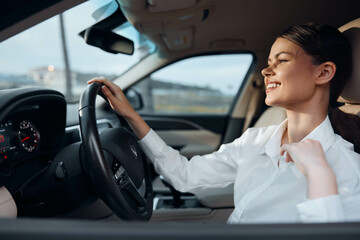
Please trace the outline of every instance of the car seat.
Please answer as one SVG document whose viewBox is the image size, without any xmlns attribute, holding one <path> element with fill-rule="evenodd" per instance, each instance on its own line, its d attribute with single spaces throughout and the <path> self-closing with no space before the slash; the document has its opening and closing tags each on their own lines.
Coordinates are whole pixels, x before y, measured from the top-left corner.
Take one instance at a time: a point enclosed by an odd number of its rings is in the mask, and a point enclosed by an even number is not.
<svg viewBox="0 0 360 240">
<path fill-rule="evenodd" d="M 345 87 L 338 101 L 345 104 L 343 106 L 339 107 L 342 111 L 360 116 L 360 18 L 359 18 L 339 28 L 348 39 L 351 45 L 352 49 L 353 59 L 352 68 L 352 72 L 349 81 Z"/>
<path fill-rule="evenodd" d="M 287 115 L 286 116 L 286 111 L 284 108 L 278 107 L 270 107 L 266 109 L 259 118 L 254 125 L 254 127 L 263 127 L 280 124 L 280 123 L 286 119 Z"/>
</svg>

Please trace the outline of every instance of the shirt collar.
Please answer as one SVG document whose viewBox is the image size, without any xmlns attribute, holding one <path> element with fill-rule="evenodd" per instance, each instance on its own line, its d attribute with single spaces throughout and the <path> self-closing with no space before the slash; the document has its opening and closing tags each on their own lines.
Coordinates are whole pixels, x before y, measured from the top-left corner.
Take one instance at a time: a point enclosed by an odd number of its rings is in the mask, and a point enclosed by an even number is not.
<svg viewBox="0 0 360 240">
<path fill-rule="evenodd" d="M 276 167 L 277 165 L 277 158 L 281 155 L 279 154 L 280 150 L 282 136 L 287 127 L 287 123 L 288 121 L 286 118 L 281 124 L 277 126 L 277 127 L 265 145 L 262 151 L 262 153 L 266 153 L 273 161 L 275 165 Z"/>
<path fill-rule="evenodd" d="M 320 142 L 325 153 L 327 151 L 335 139 L 335 134 L 330 121 L 328 115 L 325 120 L 310 133 L 305 137 L 301 141 L 308 139 L 316 140 Z M 273 164 L 277 167 L 278 165 L 278 161 L 280 157 L 280 149 L 282 136 L 287 127 L 288 122 L 286 118 L 275 130 L 264 147 L 261 153 L 266 153 L 272 160 Z"/>
<path fill-rule="evenodd" d="M 329 117 L 327 116 L 325 120 L 317 127 L 303 139 L 301 141 L 308 139 L 316 140 L 320 142 L 325 153 L 327 151 L 335 140 L 335 134 L 330 121 Z"/>
</svg>

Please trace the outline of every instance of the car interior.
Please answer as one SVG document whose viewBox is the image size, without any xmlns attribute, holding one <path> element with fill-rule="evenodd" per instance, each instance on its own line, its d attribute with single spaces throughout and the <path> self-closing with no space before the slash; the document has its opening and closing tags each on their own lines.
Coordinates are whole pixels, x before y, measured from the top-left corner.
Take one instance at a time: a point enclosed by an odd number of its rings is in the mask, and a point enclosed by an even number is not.
<svg viewBox="0 0 360 240">
<path fill-rule="evenodd" d="M 357 239 L 360 235 L 360 223 L 299 224 L 301 223 L 227 225 L 226 221 L 233 210 L 233 186 L 205 190 L 196 195 L 177 191 L 157 173 L 141 149 L 127 122 L 115 113 L 101 92 L 101 85 L 85 83 L 93 77 L 104 76 L 120 86 L 134 108 L 154 131 L 169 145 L 188 158 L 213 152 L 223 144 L 231 142 L 238 138 L 250 127 L 263 127 L 278 124 L 286 119 L 286 110 L 265 105 L 265 88 L 261 71 L 265 67 L 270 48 L 278 33 L 294 23 L 319 22 L 338 27 L 350 41 L 353 55 L 353 67 L 351 78 L 338 100 L 338 106 L 342 111 L 360 116 L 360 2 L 356 0 L 331 1 L 241 0 L 107 0 L 56 0 L 42 1 L 6 0 L 0 4 L 0 56 L 0 106 L 0 239 L 52 238 L 105 239 L 125 238 L 134 239 L 178 239 L 182 238 L 215 239 L 221 238 L 268 239 L 282 238 L 291 239 Z M 35 36 L 39 41 L 44 37 L 32 27 L 56 19 L 60 19 L 60 35 L 63 39 L 55 43 L 63 48 L 56 57 L 62 67 L 46 64 L 36 59 L 54 55 L 55 42 L 47 40 L 41 43 L 44 53 L 37 52 L 34 42 L 27 36 Z M 80 25 L 71 35 L 79 41 L 72 47 L 68 31 L 65 36 L 63 22 L 69 30 L 71 25 Z M 87 15 L 92 21 L 81 26 L 83 13 L 74 9 L 93 7 Z M 86 47 L 81 56 L 74 53 L 80 44 Z M 58 36 L 49 28 L 45 34 Z M 31 51 L 22 46 L 26 41 Z M 11 59 L 15 60 L 16 65 L 10 65 Z M 73 9 L 73 15 L 66 13 Z"/>
</svg>

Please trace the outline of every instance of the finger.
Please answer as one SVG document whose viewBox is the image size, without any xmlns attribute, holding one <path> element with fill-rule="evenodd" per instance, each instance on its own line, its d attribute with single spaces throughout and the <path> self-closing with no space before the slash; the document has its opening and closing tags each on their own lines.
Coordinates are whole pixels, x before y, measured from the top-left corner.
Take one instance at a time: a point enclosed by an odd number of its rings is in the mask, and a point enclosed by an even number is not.
<svg viewBox="0 0 360 240">
<path fill-rule="evenodd" d="M 281 156 L 285 156 L 285 161 L 288 162 L 293 162 L 293 160 L 290 155 L 289 152 L 290 146 L 287 144 L 283 144 L 280 149 L 280 154 Z"/>
<path fill-rule="evenodd" d="M 117 96 L 120 91 L 121 91 L 121 88 L 117 85 L 111 81 L 103 77 L 97 77 L 99 78 L 94 78 L 88 81 L 88 85 L 89 84 L 96 82 L 101 83 L 108 87 L 108 88 L 114 96 Z"/>
<path fill-rule="evenodd" d="M 93 78 L 86 83 L 90 84 L 95 82 L 104 83 L 109 80 L 105 79 L 107 78 L 101 77 L 95 77 L 97 78 Z"/>
<path fill-rule="evenodd" d="M 294 162 L 289 153 L 287 151 L 285 154 L 285 161 L 288 162 Z"/>
<path fill-rule="evenodd" d="M 109 87 L 103 86 L 102 89 L 102 91 L 106 97 L 107 97 L 109 101 L 113 103 L 117 101 L 118 100 L 108 88 Z"/>
<path fill-rule="evenodd" d="M 280 155 L 283 156 L 287 150 L 288 146 L 287 144 L 283 144 L 280 149 Z"/>
<path fill-rule="evenodd" d="M 97 77 L 92 79 L 87 82 L 89 84 L 96 82 L 101 83 L 107 86 L 110 90 L 110 91 L 114 90 L 119 87 L 111 81 L 103 77 Z"/>
</svg>

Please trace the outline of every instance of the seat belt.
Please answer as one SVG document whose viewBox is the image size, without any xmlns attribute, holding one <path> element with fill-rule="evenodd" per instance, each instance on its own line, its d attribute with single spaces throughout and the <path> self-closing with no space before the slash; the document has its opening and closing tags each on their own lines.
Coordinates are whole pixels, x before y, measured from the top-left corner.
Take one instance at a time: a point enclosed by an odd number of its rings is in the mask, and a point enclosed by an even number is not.
<svg viewBox="0 0 360 240">
<path fill-rule="evenodd" d="M 257 108 L 257 102 L 259 98 L 261 93 L 263 92 L 262 87 L 262 86 L 258 81 L 260 80 L 255 80 L 253 83 L 253 93 L 250 99 L 250 102 L 249 102 L 247 111 L 243 127 L 242 133 L 244 133 L 250 125 L 250 124 L 252 120 L 255 115 Z"/>
</svg>

